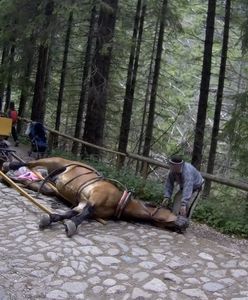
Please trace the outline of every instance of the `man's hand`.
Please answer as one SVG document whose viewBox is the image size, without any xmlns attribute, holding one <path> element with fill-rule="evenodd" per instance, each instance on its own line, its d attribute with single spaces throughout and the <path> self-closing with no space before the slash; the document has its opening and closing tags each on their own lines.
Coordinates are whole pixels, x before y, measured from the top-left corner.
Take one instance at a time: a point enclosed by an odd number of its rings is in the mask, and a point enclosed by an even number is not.
<svg viewBox="0 0 248 300">
<path fill-rule="evenodd" d="M 186 217 L 187 211 L 186 210 L 186 206 L 184 205 L 182 205 L 180 209 L 180 215 Z"/>
<path fill-rule="evenodd" d="M 170 200 L 168 197 L 164 197 L 163 202 L 162 200 L 161 206 L 167 208 L 168 204 L 169 206 Z"/>
</svg>

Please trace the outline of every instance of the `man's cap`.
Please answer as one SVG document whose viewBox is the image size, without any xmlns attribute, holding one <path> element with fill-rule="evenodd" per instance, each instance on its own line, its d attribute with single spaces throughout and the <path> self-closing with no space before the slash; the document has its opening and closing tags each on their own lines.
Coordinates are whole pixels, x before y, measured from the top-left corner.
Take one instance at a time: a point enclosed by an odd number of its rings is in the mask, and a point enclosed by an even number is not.
<svg viewBox="0 0 248 300">
<path fill-rule="evenodd" d="M 173 155 L 169 160 L 169 162 L 170 164 L 179 165 L 183 164 L 184 162 L 181 156 L 177 155 Z"/>
</svg>

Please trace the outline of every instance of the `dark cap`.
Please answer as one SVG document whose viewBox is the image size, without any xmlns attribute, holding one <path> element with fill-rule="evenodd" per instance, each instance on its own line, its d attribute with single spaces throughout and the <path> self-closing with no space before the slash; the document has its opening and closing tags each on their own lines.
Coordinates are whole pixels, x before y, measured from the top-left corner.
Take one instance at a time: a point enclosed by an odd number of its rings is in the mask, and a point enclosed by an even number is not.
<svg viewBox="0 0 248 300">
<path fill-rule="evenodd" d="M 177 155 L 175 155 L 171 156 L 171 158 L 169 160 L 170 165 L 171 164 L 178 165 L 183 164 L 184 161 L 183 160 L 181 156 Z"/>
</svg>

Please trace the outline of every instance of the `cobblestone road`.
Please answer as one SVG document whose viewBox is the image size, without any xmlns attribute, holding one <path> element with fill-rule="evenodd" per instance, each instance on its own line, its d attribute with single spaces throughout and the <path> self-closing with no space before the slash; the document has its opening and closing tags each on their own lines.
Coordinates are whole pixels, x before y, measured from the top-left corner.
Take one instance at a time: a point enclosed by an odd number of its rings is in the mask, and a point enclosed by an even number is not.
<svg viewBox="0 0 248 300">
<path fill-rule="evenodd" d="M 80 226 L 77 234 L 71 238 L 67 238 L 62 224 L 57 224 L 46 230 L 40 231 L 37 224 L 41 213 L 15 191 L 0 184 L 0 294 L 0 300 L 19 299 L 109 299 L 156 299 L 176 299 L 180 300 L 193 299 L 230 299 L 235 300 L 248 299 L 248 253 L 245 249 L 222 243 L 197 236 L 190 228 L 186 234 L 182 235 L 162 230 L 143 224 L 109 221 L 106 226 L 94 221 L 84 223 Z M 54 199 L 44 198 L 50 207 L 56 205 Z M 64 209 L 61 203 L 57 209 Z"/>
</svg>

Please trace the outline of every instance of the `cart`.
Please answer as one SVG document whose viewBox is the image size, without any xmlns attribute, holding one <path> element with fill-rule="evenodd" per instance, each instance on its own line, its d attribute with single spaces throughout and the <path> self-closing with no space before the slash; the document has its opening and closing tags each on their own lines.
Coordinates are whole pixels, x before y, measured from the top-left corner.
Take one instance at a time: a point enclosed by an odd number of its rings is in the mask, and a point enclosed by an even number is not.
<svg viewBox="0 0 248 300">
<path fill-rule="evenodd" d="M 12 119 L 4 117 L 0 117 L 0 162 L 2 163 L 6 161 L 12 161 L 13 158 L 12 155 L 15 151 L 15 150 L 9 148 L 9 144 L 7 140 L 7 138 L 11 135 L 12 125 Z"/>
</svg>

